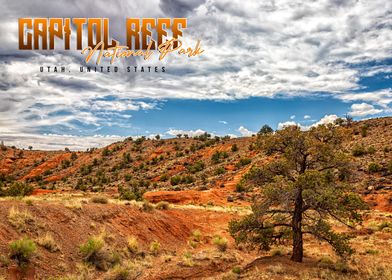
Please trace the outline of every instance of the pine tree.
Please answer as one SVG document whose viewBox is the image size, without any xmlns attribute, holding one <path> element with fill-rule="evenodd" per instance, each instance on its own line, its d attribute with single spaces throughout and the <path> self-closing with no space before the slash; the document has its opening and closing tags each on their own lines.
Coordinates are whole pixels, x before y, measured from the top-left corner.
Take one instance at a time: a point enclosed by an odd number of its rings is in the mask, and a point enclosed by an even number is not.
<svg viewBox="0 0 392 280">
<path fill-rule="evenodd" d="M 348 157 L 341 148 L 345 128 L 330 126 L 317 126 L 306 132 L 301 131 L 299 127 L 295 126 L 288 127 L 273 134 L 268 134 L 258 138 L 258 146 L 268 155 L 273 155 L 278 158 L 259 168 L 254 167 L 245 175 L 244 180 L 249 184 L 260 187 L 262 191 L 262 196 L 252 207 L 253 213 L 240 220 L 230 221 L 229 228 L 231 233 L 238 243 L 244 243 L 268 250 L 277 240 L 286 238 L 292 240 L 293 250 L 291 260 L 302 263 L 303 257 L 303 234 L 309 234 L 330 244 L 338 255 L 343 257 L 350 255 L 353 251 L 349 244 L 349 235 L 342 233 L 338 233 L 333 230 L 330 221 L 335 220 L 349 227 L 361 220 L 360 210 L 368 208 L 360 197 L 353 192 L 353 187 L 349 184 L 350 166 Z"/>
</svg>

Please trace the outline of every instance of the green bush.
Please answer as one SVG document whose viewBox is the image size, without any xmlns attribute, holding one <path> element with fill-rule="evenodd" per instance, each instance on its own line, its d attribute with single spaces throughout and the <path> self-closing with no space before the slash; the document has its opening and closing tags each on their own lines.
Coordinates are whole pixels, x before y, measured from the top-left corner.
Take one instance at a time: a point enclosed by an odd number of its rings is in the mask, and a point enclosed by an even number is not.
<svg viewBox="0 0 392 280">
<path fill-rule="evenodd" d="M 249 158 L 241 158 L 239 162 L 236 165 L 237 168 L 240 168 L 247 165 L 251 163 L 251 159 Z"/>
<path fill-rule="evenodd" d="M 226 171 L 224 167 L 218 167 L 215 171 L 215 173 L 214 171 L 215 175 L 220 175 L 225 173 Z"/>
<path fill-rule="evenodd" d="M 9 246 L 10 246 L 11 253 L 10 254 L 10 258 L 15 260 L 19 266 L 23 266 L 28 264 L 33 256 L 36 250 L 36 246 L 34 242 L 30 239 L 26 237 L 22 238 L 22 239 L 11 242 Z"/>
<path fill-rule="evenodd" d="M 86 262 L 93 263 L 99 258 L 99 254 L 100 252 L 103 248 L 105 244 L 104 240 L 102 236 L 94 236 L 90 238 L 89 238 L 87 242 L 79 247 L 79 250 L 82 255 L 82 256 Z"/>
<path fill-rule="evenodd" d="M 370 164 L 369 162 L 368 168 L 368 172 L 373 173 L 379 172 L 381 170 L 381 166 L 378 163 L 372 162 Z"/>
<path fill-rule="evenodd" d="M 157 241 L 152 241 L 150 244 L 150 245 L 149 249 L 151 254 L 155 256 L 158 255 L 161 249 L 161 244 Z"/>
<path fill-rule="evenodd" d="M 238 144 L 233 144 L 231 148 L 231 151 L 234 152 L 238 151 L 239 149 L 237 145 Z"/>
<path fill-rule="evenodd" d="M 177 175 L 174 176 L 170 178 L 170 182 L 172 186 L 178 185 L 181 181 L 181 176 Z"/>
<path fill-rule="evenodd" d="M 357 145 L 359 144 L 355 145 L 352 151 L 352 155 L 356 157 L 358 157 L 366 154 L 366 151 L 363 145 Z"/>
<path fill-rule="evenodd" d="M 213 244 L 217 247 L 219 251 L 223 252 L 227 250 L 228 244 L 228 242 L 226 238 L 218 236 L 215 236 L 213 239 Z"/>
<path fill-rule="evenodd" d="M 189 172 L 193 173 L 193 174 L 203 170 L 205 167 L 205 165 L 203 161 L 199 160 L 200 161 L 197 161 L 193 164 L 188 166 L 187 168 Z"/>
<path fill-rule="evenodd" d="M 6 196 L 25 196 L 30 195 L 33 191 L 33 187 L 25 183 L 21 182 L 13 182 L 8 188 L 4 190 L 3 195 Z"/>
</svg>

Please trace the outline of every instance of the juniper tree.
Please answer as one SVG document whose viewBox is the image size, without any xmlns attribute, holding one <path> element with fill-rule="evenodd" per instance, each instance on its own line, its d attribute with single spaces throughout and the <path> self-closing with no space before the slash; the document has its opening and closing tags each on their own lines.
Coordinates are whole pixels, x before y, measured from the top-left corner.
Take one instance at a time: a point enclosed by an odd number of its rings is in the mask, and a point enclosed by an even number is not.
<svg viewBox="0 0 392 280">
<path fill-rule="evenodd" d="M 245 175 L 244 180 L 247 184 L 260 187 L 262 195 L 252 206 L 253 213 L 240 220 L 230 221 L 229 228 L 237 243 L 245 243 L 249 245 L 255 245 L 262 249 L 267 250 L 279 239 L 291 239 L 293 248 L 291 260 L 302 263 L 303 255 L 303 234 L 309 234 L 330 244 L 339 256 L 349 256 L 353 251 L 349 244 L 349 238 L 347 234 L 335 232 L 331 225 L 331 220 L 336 220 L 340 223 L 350 227 L 361 220 L 360 209 L 366 209 L 366 205 L 359 196 L 354 193 L 352 187 L 349 183 L 350 168 L 349 159 L 342 150 L 343 128 L 331 126 L 319 126 L 303 133 L 297 126 L 288 127 L 273 134 L 269 134 L 258 138 L 258 145 L 265 153 L 274 159 L 260 168 L 254 167 Z"/>
</svg>

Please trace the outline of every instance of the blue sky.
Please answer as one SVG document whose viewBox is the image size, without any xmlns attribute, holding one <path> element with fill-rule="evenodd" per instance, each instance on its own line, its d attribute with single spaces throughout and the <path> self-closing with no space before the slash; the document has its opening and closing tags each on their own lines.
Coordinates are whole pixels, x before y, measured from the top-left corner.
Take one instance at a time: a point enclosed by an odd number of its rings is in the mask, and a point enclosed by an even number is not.
<svg viewBox="0 0 392 280">
<path fill-rule="evenodd" d="M 290 0 L 245 1 L 237 0 L 138 0 L 134 1 L 116 0 L 110 2 L 93 0 L 75 1 L 16 0 L 3 3 L 0 13 L 0 137 L 6 144 L 27 147 L 32 144 L 36 149 L 63 149 L 67 147 L 77 150 L 106 145 L 129 136 L 153 135 L 159 134 L 163 137 L 172 137 L 179 133 L 195 135 L 208 131 L 217 135 L 247 136 L 257 131 L 264 124 L 268 124 L 275 129 L 294 124 L 306 129 L 313 125 L 331 122 L 347 114 L 357 120 L 392 115 L 392 2 L 381 0 L 318 0 L 312 1 Z M 110 36 L 124 44 L 126 17 L 154 18 L 165 17 L 185 17 L 189 22 L 182 39 L 185 46 L 194 46 L 199 39 L 204 53 L 198 57 L 186 58 L 173 55 L 160 62 L 155 55 L 148 62 L 140 58 L 117 60 L 113 66 L 119 67 L 120 73 L 78 73 L 79 66 L 85 66 L 84 56 L 75 50 L 67 51 L 57 44 L 54 51 L 22 51 L 18 49 L 18 17 L 107 17 L 110 21 Z M 166 73 L 127 73 L 120 70 L 133 65 L 166 67 Z M 39 66 L 65 66 L 73 71 L 63 73 L 39 73 Z M 109 62 L 104 59 L 100 65 L 108 66 Z"/>
</svg>

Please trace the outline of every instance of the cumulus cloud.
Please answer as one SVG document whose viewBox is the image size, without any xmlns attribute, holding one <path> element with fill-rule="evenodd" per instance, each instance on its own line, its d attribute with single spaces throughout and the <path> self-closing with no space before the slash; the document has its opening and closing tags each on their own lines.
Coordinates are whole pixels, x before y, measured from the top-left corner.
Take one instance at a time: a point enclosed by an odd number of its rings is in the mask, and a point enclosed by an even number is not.
<svg viewBox="0 0 392 280">
<path fill-rule="evenodd" d="M 300 126 L 300 124 L 295 122 L 296 121 L 288 121 L 284 122 L 279 122 L 278 125 L 278 129 L 282 129 L 289 126 Z"/>
<path fill-rule="evenodd" d="M 312 117 L 309 115 L 304 115 L 304 117 L 302 118 L 306 119 L 310 119 Z"/>
<path fill-rule="evenodd" d="M 120 141 L 124 140 L 125 137 L 118 136 L 114 135 L 103 135 L 83 136 L 67 135 L 45 134 L 34 134 L 20 133 L 16 134 L 10 133 L 2 134 L 0 138 L 4 143 L 4 144 L 9 146 L 13 145 L 19 148 L 25 148 L 32 145 L 33 149 L 44 150 L 63 150 L 66 146 L 71 150 L 76 151 L 85 150 L 88 148 L 96 147 L 98 148 L 106 146 L 114 142 Z"/>
<path fill-rule="evenodd" d="M 319 125 L 323 125 L 328 124 L 336 122 L 334 121 L 339 117 L 336 115 L 332 114 L 330 115 L 326 115 L 320 119 L 320 120 L 309 125 L 302 125 L 301 123 L 293 121 L 279 122 L 278 125 L 278 129 L 282 129 L 289 126 L 297 126 L 301 128 L 301 130 L 307 130 L 313 127 L 315 127 Z"/>
<path fill-rule="evenodd" d="M 377 109 L 372 105 L 365 103 L 361 103 L 357 104 L 352 104 L 351 106 L 351 110 L 349 113 L 351 116 L 356 117 L 364 117 L 370 115 L 374 115 L 383 112 L 383 110 L 381 109 Z"/>
<path fill-rule="evenodd" d="M 291 115 L 290 118 L 291 120 L 295 119 L 296 116 L 295 115 Z"/>
<path fill-rule="evenodd" d="M 252 134 L 256 134 L 256 132 L 254 132 L 248 129 L 243 126 L 240 126 L 238 129 L 238 130 L 241 135 L 241 136 L 248 137 L 254 135 Z"/>
<path fill-rule="evenodd" d="M 188 136 L 193 137 L 202 135 L 207 132 L 201 129 L 191 130 L 172 129 L 171 129 L 167 131 L 166 134 L 172 136 L 176 136 L 180 134 L 184 135 L 187 134 Z"/>
<path fill-rule="evenodd" d="M 222 120 L 218 122 L 225 125 L 229 124 L 227 123 L 229 122 Z"/>
</svg>

